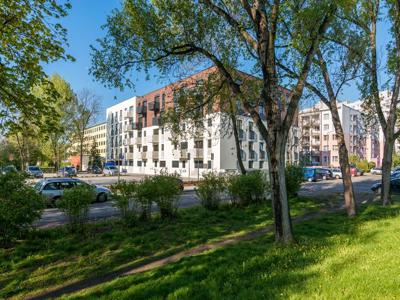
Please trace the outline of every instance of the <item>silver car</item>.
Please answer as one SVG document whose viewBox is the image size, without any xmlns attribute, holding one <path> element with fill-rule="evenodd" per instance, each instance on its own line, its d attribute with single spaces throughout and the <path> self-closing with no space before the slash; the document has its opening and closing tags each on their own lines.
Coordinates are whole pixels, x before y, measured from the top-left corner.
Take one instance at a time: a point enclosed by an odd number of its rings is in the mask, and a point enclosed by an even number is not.
<svg viewBox="0 0 400 300">
<path fill-rule="evenodd" d="M 340 168 L 333 168 L 331 169 L 333 178 L 340 179 L 342 178 L 342 173 Z"/>
<path fill-rule="evenodd" d="M 47 179 L 43 179 L 36 183 L 34 187 L 36 191 L 42 195 L 46 198 L 50 200 L 51 204 L 54 205 L 57 199 L 61 198 L 65 189 L 73 188 L 80 185 L 85 185 L 92 186 L 95 192 L 95 197 L 92 202 L 103 202 L 110 198 L 110 190 L 106 188 L 101 186 L 91 185 L 79 179 L 71 178 L 49 178 Z"/>
</svg>

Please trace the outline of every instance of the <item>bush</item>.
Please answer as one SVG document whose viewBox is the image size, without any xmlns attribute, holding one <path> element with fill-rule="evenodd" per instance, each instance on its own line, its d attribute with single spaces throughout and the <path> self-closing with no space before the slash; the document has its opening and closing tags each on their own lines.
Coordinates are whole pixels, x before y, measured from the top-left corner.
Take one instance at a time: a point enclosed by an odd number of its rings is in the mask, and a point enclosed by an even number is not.
<svg viewBox="0 0 400 300">
<path fill-rule="evenodd" d="M 136 189 L 136 193 L 135 198 L 137 202 L 140 207 L 141 212 L 140 213 L 140 219 L 143 220 L 147 220 L 151 219 L 151 209 L 152 201 L 155 199 L 157 191 L 155 189 L 152 178 L 150 177 L 146 177 L 143 179 L 137 184 Z"/>
<path fill-rule="evenodd" d="M 154 186 L 155 196 L 154 200 L 157 204 L 160 210 L 160 214 L 162 219 L 171 218 L 175 216 L 177 212 L 178 206 L 179 196 L 181 192 L 179 179 L 174 175 L 161 174 L 163 175 L 158 175 L 152 178 L 152 183 Z"/>
<path fill-rule="evenodd" d="M 71 231 L 79 231 L 83 228 L 83 224 L 87 221 L 89 209 L 90 204 L 95 197 L 95 193 L 93 188 L 89 185 L 81 185 L 79 186 L 65 190 L 62 197 L 57 202 L 57 206 L 67 215 Z"/>
<path fill-rule="evenodd" d="M 302 166 L 294 165 L 288 165 L 285 170 L 286 184 L 287 194 L 292 197 L 297 195 L 297 193 L 299 190 L 303 181 L 303 168 Z"/>
<path fill-rule="evenodd" d="M 111 185 L 110 189 L 113 193 L 113 198 L 115 205 L 118 209 L 121 215 L 122 219 L 126 225 L 133 225 L 136 221 L 137 217 L 136 216 L 136 201 L 135 197 L 137 186 L 136 182 L 129 182 L 121 181 L 121 182 Z"/>
<path fill-rule="evenodd" d="M 268 186 L 263 173 L 260 171 L 256 171 L 241 175 L 231 176 L 228 181 L 228 190 L 231 196 L 232 202 L 237 205 L 241 206 L 245 206 L 256 203 L 260 202 L 266 198 L 266 190 Z"/>
<path fill-rule="evenodd" d="M 201 205 L 207 209 L 212 210 L 217 209 L 222 199 L 222 194 L 226 188 L 225 179 L 224 177 L 219 176 L 212 172 L 207 174 L 203 174 L 203 179 L 197 183 L 196 194 L 200 199 Z"/>
<path fill-rule="evenodd" d="M 0 175 L 0 246 L 7 246 L 14 240 L 19 237 L 29 229 L 34 221 L 40 218 L 44 207 L 44 202 L 41 196 L 32 188 L 25 183 L 25 176 L 15 173 L 10 173 L 6 175 Z"/>
</svg>

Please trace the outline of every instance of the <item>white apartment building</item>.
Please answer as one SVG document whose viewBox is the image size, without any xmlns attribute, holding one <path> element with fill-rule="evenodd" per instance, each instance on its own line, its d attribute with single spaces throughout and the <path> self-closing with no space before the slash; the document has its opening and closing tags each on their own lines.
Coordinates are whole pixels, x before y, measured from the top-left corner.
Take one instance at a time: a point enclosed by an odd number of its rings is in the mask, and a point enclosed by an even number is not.
<svg viewBox="0 0 400 300">
<path fill-rule="evenodd" d="M 235 142 L 233 134 L 229 132 L 221 132 L 221 124 L 227 122 L 228 118 L 222 113 L 215 113 L 206 117 L 203 125 L 205 129 L 186 139 L 180 139 L 177 144 L 172 141 L 171 132 L 162 126 L 158 117 L 153 117 L 151 125 L 147 126 L 140 125 L 138 116 L 158 108 L 160 102 L 147 103 L 147 106 L 138 105 L 138 97 L 134 97 L 108 108 L 106 112 L 107 118 L 107 160 L 114 161 L 129 173 L 154 175 L 164 171 L 171 173 L 178 173 L 181 177 L 194 178 L 201 177 L 202 173 L 212 171 L 220 173 L 238 171 Z M 250 118 L 242 115 L 238 121 L 240 143 L 242 148 L 241 153 L 244 164 L 247 169 L 267 169 L 265 143 L 259 138 L 259 134 Z M 185 132 L 185 123 L 181 129 Z"/>
<path fill-rule="evenodd" d="M 335 129 L 332 120 L 332 116 L 327 106 L 320 102 L 311 108 L 305 109 L 299 112 L 300 148 L 300 155 L 303 162 L 308 164 L 337 167 L 339 166 L 339 157 L 337 141 Z M 351 107 L 347 102 L 338 103 L 338 111 L 344 133 L 346 145 L 350 155 L 355 154 L 362 158 L 370 161 L 374 161 L 378 166 L 380 162 L 379 143 L 378 135 L 376 130 L 366 130 L 360 110 Z"/>
</svg>

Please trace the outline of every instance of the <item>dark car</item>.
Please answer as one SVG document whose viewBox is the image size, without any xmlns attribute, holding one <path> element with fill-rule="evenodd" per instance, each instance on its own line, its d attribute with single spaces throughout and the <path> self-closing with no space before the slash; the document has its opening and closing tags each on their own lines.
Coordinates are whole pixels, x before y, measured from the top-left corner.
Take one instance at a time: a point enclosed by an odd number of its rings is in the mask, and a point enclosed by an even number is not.
<svg viewBox="0 0 400 300">
<path fill-rule="evenodd" d="M 323 180 L 333 179 L 333 174 L 331 170 L 323 168 L 318 168 L 316 169 L 318 173 L 320 173 Z"/>
<path fill-rule="evenodd" d="M 14 165 L 10 165 L 0 168 L 0 172 L 3 176 L 4 175 L 11 173 L 16 173 L 18 172 Z"/>
<path fill-rule="evenodd" d="M 77 175 L 76 173 L 76 169 L 72 167 L 64 167 L 60 169 L 59 169 L 57 174 L 59 178 L 60 177 L 72 177 Z"/>
<path fill-rule="evenodd" d="M 316 170 L 319 170 L 315 168 L 304 168 L 303 171 L 303 179 L 306 181 L 314 181 L 321 180 L 322 178 L 322 174 Z"/>
<path fill-rule="evenodd" d="M 390 180 L 390 190 L 392 194 L 400 194 L 400 178 L 395 178 Z M 382 186 L 381 182 L 375 183 L 377 184 L 372 185 L 371 190 L 374 192 L 379 194 L 381 192 L 381 188 Z"/>
<path fill-rule="evenodd" d="M 103 172 L 102 168 L 101 168 L 97 166 L 94 166 L 90 168 L 89 171 L 90 173 L 95 174 L 102 174 Z"/>
<path fill-rule="evenodd" d="M 26 172 L 29 177 L 38 178 L 43 178 L 43 171 L 37 166 L 28 166 L 26 170 Z"/>
</svg>

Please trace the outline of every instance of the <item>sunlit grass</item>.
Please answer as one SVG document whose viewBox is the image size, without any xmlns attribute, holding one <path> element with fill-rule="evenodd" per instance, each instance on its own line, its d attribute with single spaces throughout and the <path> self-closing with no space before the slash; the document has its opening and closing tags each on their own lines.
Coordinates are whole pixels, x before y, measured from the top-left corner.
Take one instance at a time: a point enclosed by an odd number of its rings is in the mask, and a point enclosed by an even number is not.
<svg viewBox="0 0 400 300">
<path fill-rule="evenodd" d="M 39 293 L 74 282 L 108 273 L 124 266 L 131 265 L 172 254 L 203 243 L 245 233 L 252 230 L 272 224 L 272 217 L 270 205 L 262 204 L 244 208 L 234 208 L 225 206 L 216 211 L 207 211 L 200 207 L 180 210 L 179 217 L 170 221 L 162 221 L 157 216 L 151 221 L 147 223 L 140 223 L 136 226 L 131 228 L 122 227 L 117 221 L 105 221 L 89 225 L 85 234 L 70 234 L 63 228 L 47 230 L 42 230 L 32 233 L 27 239 L 16 244 L 15 248 L 0 251 L 0 298 L 7 298 L 12 296 L 20 298 Z M 292 215 L 294 216 L 318 209 L 322 204 L 306 198 L 291 199 L 292 207 Z"/>
</svg>

